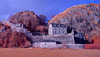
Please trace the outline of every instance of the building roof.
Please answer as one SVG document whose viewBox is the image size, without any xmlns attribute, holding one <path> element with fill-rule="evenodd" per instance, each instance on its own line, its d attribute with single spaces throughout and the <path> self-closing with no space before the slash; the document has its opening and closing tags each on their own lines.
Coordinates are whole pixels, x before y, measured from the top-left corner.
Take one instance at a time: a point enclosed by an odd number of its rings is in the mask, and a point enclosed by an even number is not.
<svg viewBox="0 0 100 57">
<path fill-rule="evenodd" d="M 60 24 L 52 23 L 52 26 L 55 27 L 61 27 L 65 28 L 67 27 L 63 24 Z"/>
</svg>

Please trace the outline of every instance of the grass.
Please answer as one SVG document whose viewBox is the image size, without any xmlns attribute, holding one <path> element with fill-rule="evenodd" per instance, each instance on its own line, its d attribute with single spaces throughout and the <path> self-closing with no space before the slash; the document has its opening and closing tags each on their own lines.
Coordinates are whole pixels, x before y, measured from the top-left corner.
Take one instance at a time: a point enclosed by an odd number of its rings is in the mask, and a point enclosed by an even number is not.
<svg viewBox="0 0 100 57">
<path fill-rule="evenodd" d="M 77 50 L 75 49 L 60 49 L 60 50 L 56 48 L 57 49 L 52 50 L 48 48 L 47 49 L 37 48 L 32 48 L 34 49 L 28 48 L 0 48 L 0 57 L 100 57 L 100 50 L 96 50 L 82 49 Z"/>
</svg>

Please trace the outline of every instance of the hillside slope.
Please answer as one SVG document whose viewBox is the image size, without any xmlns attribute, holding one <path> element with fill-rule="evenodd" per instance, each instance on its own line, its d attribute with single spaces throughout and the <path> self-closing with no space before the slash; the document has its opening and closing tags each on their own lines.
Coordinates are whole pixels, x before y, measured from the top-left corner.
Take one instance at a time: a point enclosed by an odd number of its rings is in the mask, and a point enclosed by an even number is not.
<svg viewBox="0 0 100 57">
<path fill-rule="evenodd" d="M 24 25 L 24 27 L 30 31 L 31 32 L 35 32 L 37 27 L 41 25 L 44 25 L 45 24 L 42 19 L 37 16 L 33 11 L 22 11 L 17 13 L 13 16 L 11 16 L 11 18 L 9 20 L 10 22 L 16 24 L 16 23 L 20 23 Z"/>
<path fill-rule="evenodd" d="M 57 15 L 51 19 L 48 23 L 48 25 L 51 23 L 57 23 L 66 24 L 64 25 L 72 27 L 76 30 L 74 31 L 81 32 L 85 32 L 86 36 L 88 39 L 89 40 L 91 40 L 91 38 L 96 38 L 92 36 L 95 35 L 100 35 L 99 31 L 100 33 L 100 4 L 96 4 L 90 3 L 91 4 L 86 4 L 74 6 L 67 9 L 63 12 Z"/>
</svg>

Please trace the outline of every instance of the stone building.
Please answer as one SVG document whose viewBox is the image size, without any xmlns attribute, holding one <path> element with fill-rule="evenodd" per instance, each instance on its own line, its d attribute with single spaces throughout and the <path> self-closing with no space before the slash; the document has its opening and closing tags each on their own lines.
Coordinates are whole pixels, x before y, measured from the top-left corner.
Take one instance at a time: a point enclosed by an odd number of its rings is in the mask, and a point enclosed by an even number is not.
<svg viewBox="0 0 100 57">
<path fill-rule="evenodd" d="M 48 31 L 49 35 L 61 35 L 64 34 L 62 35 L 67 34 L 67 27 L 63 24 L 57 24 L 53 23 L 49 25 L 49 27 Z"/>
</svg>

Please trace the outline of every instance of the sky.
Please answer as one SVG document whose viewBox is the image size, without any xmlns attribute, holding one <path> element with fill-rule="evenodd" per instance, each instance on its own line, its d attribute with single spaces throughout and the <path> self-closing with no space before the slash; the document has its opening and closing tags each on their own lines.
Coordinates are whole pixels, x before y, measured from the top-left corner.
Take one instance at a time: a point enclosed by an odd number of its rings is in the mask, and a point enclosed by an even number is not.
<svg viewBox="0 0 100 57">
<path fill-rule="evenodd" d="M 52 17 L 52 15 L 56 15 L 62 12 L 68 8 L 69 8 L 76 5 L 85 4 L 91 3 L 100 4 L 100 0 L 0 0 L 0 21 L 2 21 L 4 19 L 8 19 L 9 16 L 13 14 L 14 16 L 14 14 L 19 12 L 22 11 L 29 10 L 30 11 L 34 11 L 36 15 L 37 14 L 38 15 L 43 14 L 48 17 L 47 18 L 49 21 Z"/>
</svg>

